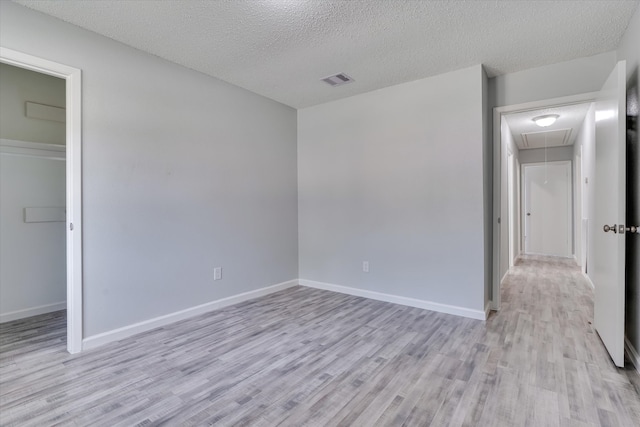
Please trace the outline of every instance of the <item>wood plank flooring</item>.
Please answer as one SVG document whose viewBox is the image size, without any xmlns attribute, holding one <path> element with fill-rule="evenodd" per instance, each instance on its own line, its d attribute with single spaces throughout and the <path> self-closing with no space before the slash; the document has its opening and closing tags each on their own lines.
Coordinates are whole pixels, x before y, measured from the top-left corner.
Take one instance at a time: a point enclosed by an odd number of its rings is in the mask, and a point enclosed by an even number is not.
<svg viewBox="0 0 640 427">
<path fill-rule="evenodd" d="M 593 317 L 593 293 L 572 261 L 528 256 L 517 264 L 503 287 L 503 309 L 484 322 L 330 292 L 298 287 L 206 314 L 77 355 L 65 351 L 65 313 L 58 312 L 0 325 L 0 425 L 5 426 L 194 426 L 207 425 L 236 426 L 640 426 L 640 399 L 625 370 L 615 368 L 590 324 Z"/>
</svg>

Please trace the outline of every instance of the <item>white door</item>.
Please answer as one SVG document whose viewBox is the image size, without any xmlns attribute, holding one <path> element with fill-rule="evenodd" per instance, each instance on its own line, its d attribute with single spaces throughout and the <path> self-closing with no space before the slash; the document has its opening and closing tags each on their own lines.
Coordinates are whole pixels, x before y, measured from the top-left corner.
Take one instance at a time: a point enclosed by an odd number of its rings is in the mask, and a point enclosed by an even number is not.
<svg viewBox="0 0 640 427">
<path fill-rule="evenodd" d="M 570 203 L 571 197 L 570 162 L 549 162 L 545 164 L 538 164 L 524 165 L 524 194 L 525 252 L 529 254 L 537 254 L 566 257 L 570 256 L 571 207 Z"/>
<path fill-rule="evenodd" d="M 626 154 L 625 129 L 625 85 L 626 81 L 625 62 L 620 61 L 605 83 L 596 104 L 596 132 L 595 209 L 596 232 L 594 236 L 594 246 L 593 267 L 590 271 L 595 287 L 594 325 L 615 364 L 620 367 L 624 366 L 625 259 L 625 239 L 624 235 Z"/>
</svg>

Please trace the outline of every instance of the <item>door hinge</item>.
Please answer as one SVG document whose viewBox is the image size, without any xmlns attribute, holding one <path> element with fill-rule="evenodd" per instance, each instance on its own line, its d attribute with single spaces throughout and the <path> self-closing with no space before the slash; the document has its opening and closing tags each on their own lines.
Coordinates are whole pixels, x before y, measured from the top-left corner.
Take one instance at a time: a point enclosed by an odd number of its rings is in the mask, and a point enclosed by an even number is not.
<svg viewBox="0 0 640 427">
<path fill-rule="evenodd" d="M 74 227 L 73 223 L 69 223 L 69 227 L 70 231 L 73 231 Z"/>
</svg>

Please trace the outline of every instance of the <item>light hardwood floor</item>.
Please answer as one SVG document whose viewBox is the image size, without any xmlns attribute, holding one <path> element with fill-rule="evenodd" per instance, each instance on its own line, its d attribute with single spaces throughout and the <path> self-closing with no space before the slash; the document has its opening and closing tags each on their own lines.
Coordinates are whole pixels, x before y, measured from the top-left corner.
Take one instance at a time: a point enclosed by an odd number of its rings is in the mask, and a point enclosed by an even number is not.
<svg viewBox="0 0 640 427">
<path fill-rule="evenodd" d="M 615 368 L 590 324 L 593 316 L 593 293 L 574 264 L 566 260 L 532 257 L 520 261 L 503 286 L 503 308 L 484 322 L 330 292 L 298 287 L 206 314 L 77 355 L 66 354 L 64 311 L 0 325 L 0 425 L 7 426 L 91 425 L 96 426 L 197 426 L 201 425 L 282 426 L 454 426 L 640 426 L 640 399 L 625 370 Z"/>
</svg>

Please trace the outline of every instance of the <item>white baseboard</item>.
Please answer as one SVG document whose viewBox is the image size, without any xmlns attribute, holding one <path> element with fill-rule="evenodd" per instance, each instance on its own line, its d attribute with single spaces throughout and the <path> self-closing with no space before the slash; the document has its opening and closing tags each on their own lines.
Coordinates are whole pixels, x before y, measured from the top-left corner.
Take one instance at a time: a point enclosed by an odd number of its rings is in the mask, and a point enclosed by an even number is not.
<svg viewBox="0 0 640 427">
<path fill-rule="evenodd" d="M 640 373 L 640 355 L 636 349 L 633 346 L 629 340 L 625 336 L 625 348 L 629 357 L 629 358 L 632 362 L 636 370 Z"/>
<path fill-rule="evenodd" d="M 300 279 L 299 284 L 303 286 L 346 294 L 356 296 L 418 308 L 480 320 L 486 320 L 486 315 L 484 310 L 475 310 L 462 307 L 454 306 L 423 300 L 407 297 L 399 296 L 361 289 L 332 284 L 307 280 Z"/>
<path fill-rule="evenodd" d="M 592 289 L 595 289 L 595 285 L 594 284 L 590 278 L 586 273 L 582 273 L 584 277 L 587 281 L 589 285 L 590 285 Z"/>
<path fill-rule="evenodd" d="M 11 321 L 34 316 L 47 313 L 66 309 L 66 301 L 34 307 L 10 312 L 0 314 L 0 323 L 3 323 Z"/>
<path fill-rule="evenodd" d="M 505 279 L 508 276 L 509 272 L 509 268 L 505 273 L 500 280 L 500 284 L 502 285 L 503 284 Z"/>
<path fill-rule="evenodd" d="M 203 304 L 127 326 L 92 336 L 83 339 L 82 350 L 91 349 L 105 344 L 123 339 L 144 332 L 192 317 L 225 307 L 280 291 L 298 285 L 298 280 L 293 280 L 243 293 Z"/>
</svg>

